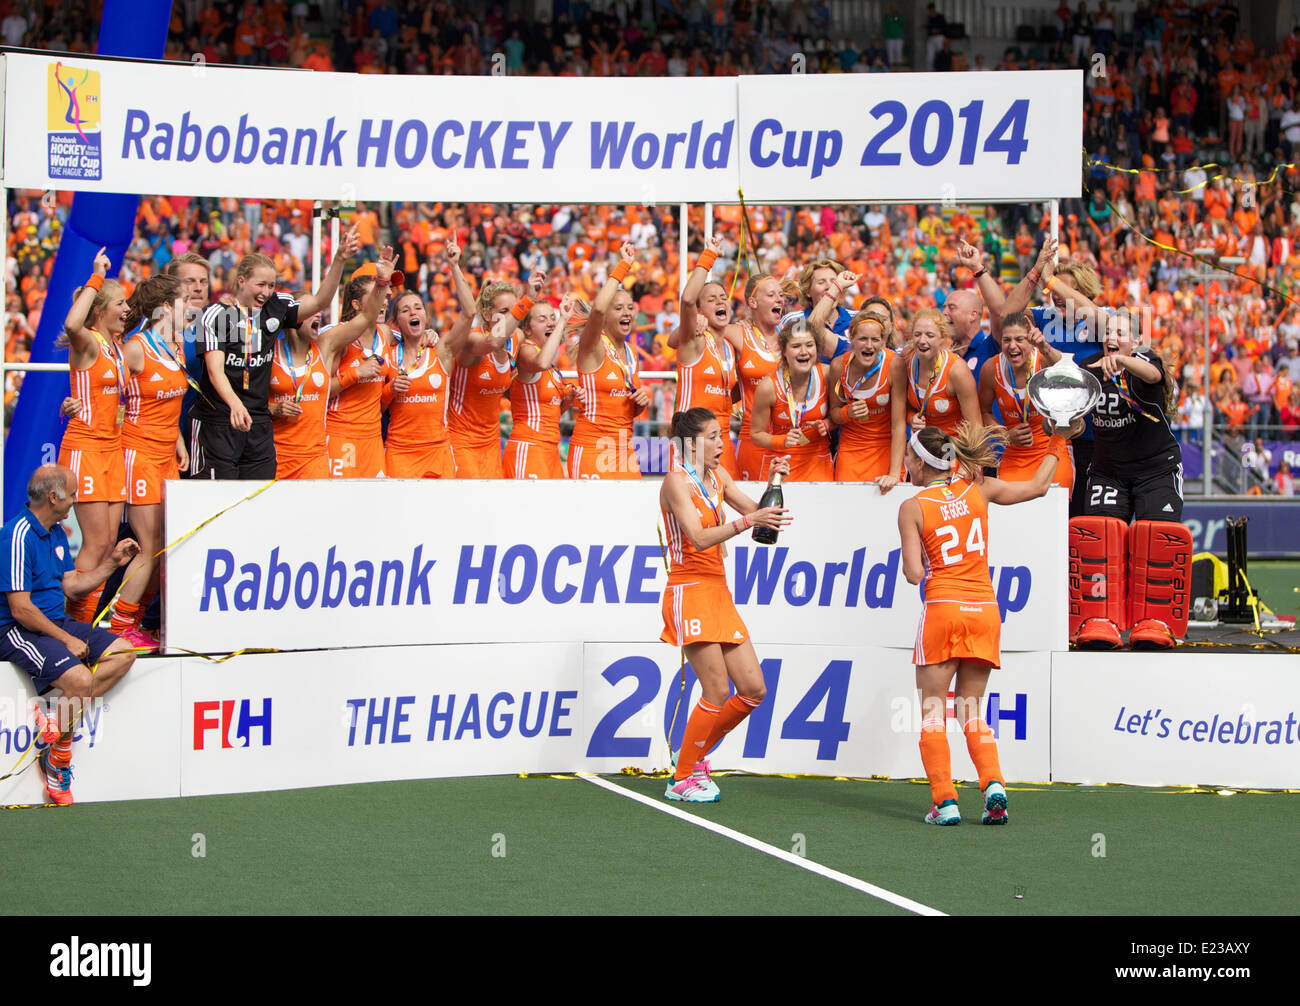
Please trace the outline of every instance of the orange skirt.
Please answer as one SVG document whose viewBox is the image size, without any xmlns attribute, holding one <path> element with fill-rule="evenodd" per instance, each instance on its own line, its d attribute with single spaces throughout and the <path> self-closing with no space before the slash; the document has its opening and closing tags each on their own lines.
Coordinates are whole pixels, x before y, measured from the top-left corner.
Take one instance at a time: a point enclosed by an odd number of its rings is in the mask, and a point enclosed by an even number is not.
<svg viewBox="0 0 1300 1006">
<path fill-rule="evenodd" d="M 669 584 L 664 591 L 662 609 L 664 624 L 661 640 L 677 646 L 684 646 L 697 643 L 739 644 L 748 638 L 748 632 L 738 613 L 724 576 Z"/>
<path fill-rule="evenodd" d="M 127 494 L 128 502 L 133 505 L 145 505 L 163 503 L 164 483 L 167 479 L 179 479 L 179 470 L 174 450 L 163 452 L 155 451 L 152 455 L 146 451 L 128 448 L 124 452 Z"/>
<path fill-rule="evenodd" d="M 636 453 L 631 446 L 630 437 L 600 437 L 594 445 L 576 445 L 570 441 L 568 460 L 568 474 L 571 479 L 629 480 L 642 478 Z"/>
<path fill-rule="evenodd" d="M 445 442 L 438 445 L 415 449 L 402 449 L 389 446 L 386 451 L 386 465 L 387 475 L 392 478 L 412 479 L 431 478 L 445 478 L 449 479 L 457 477 L 456 461 L 450 444 Z"/>
<path fill-rule="evenodd" d="M 505 477 L 502 461 L 501 446 L 499 442 L 475 447 L 452 444 L 455 461 L 455 477 L 462 479 L 472 478 L 479 479 L 499 479 Z"/>
<path fill-rule="evenodd" d="M 512 438 L 506 442 L 504 457 L 504 467 L 505 479 L 562 479 L 567 477 L 559 455 L 558 445 L 533 443 Z"/>
<path fill-rule="evenodd" d="M 790 470 L 784 481 L 835 481 L 834 463 L 831 457 L 828 445 L 822 443 L 786 449 L 778 453 L 765 454 L 760 472 L 760 481 L 767 481 L 771 475 L 771 462 L 788 453 Z"/>
<path fill-rule="evenodd" d="M 891 441 L 847 443 L 843 436 L 835 459 L 834 474 L 836 481 L 873 481 L 889 473 L 889 464 L 891 449 Z"/>
<path fill-rule="evenodd" d="M 953 659 L 982 660 L 995 668 L 1000 666 L 1000 640 L 1001 618 L 997 602 L 931 600 L 924 603 L 914 651 L 914 663 L 918 666 L 937 664 Z"/>
<path fill-rule="evenodd" d="M 127 495 L 126 476 L 124 452 L 120 444 L 103 451 L 73 448 L 65 443 L 61 447 L 58 463 L 72 471 L 76 480 L 78 503 L 100 502 L 117 503 L 126 501 Z"/>
<path fill-rule="evenodd" d="M 344 433 L 327 434 L 326 447 L 330 465 L 330 476 L 336 478 L 372 478 L 385 476 L 385 456 L 383 439 L 379 436 L 361 436 Z"/>
<path fill-rule="evenodd" d="M 758 481 L 764 478 L 765 463 L 768 453 L 756 445 L 746 436 L 742 433 L 737 454 L 737 466 L 740 479 L 750 481 Z"/>
<path fill-rule="evenodd" d="M 330 459 L 327 453 L 304 457 L 295 457 L 277 453 L 277 479 L 325 479 L 330 477 Z"/>
</svg>

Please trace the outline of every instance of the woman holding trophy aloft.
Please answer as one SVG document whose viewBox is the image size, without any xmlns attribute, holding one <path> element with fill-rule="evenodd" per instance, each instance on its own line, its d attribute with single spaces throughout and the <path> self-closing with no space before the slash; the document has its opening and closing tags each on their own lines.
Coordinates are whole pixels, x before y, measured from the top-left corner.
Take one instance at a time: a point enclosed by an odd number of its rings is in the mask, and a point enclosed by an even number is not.
<svg viewBox="0 0 1300 1006">
<path fill-rule="evenodd" d="M 1124 310 L 1107 318 L 1102 354 L 1083 369 L 1101 384 L 1093 411 L 1094 451 L 1087 474 L 1087 515 L 1071 519 L 1070 634 L 1077 646 L 1112 649 L 1122 645 L 1122 633 L 1130 628 L 1129 644 L 1141 648 L 1170 648 L 1187 629 L 1192 544 L 1190 532 L 1181 522 L 1183 480 L 1181 450 L 1168 422 L 1177 391 L 1159 356 L 1148 348 L 1135 348 L 1130 312 Z M 1081 310 L 1098 310 L 1077 289 L 1061 285 L 1068 300 Z M 1044 432 L 1055 433 L 1053 419 L 1044 420 Z"/>
</svg>

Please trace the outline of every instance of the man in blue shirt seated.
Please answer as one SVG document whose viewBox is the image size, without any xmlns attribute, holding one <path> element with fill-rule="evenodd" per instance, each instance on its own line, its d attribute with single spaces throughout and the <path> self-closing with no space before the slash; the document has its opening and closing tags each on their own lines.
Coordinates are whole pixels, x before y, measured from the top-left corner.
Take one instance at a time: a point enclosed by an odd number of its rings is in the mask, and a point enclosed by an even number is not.
<svg viewBox="0 0 1300 1006">
<path fill-rule="evenodd" d="M 87 625 L 65 616 L 65 599 L 79 599 L 104 583 L 116 568 L 127 565 L 140 549 L 135 540 L 124 539 L 98 567 L 88 571 L 76 570 L 62 523 L 76 502 L 77 483 L 71 471 L 57 464 L 39 467 L 28 482 L 28 506 L 0 529 L 0 554 L 9 555 L 9 565 L 0 569 L 0 660 L 10 661 L 30 674 L 39 696 L 56 689 L 62 697 L 43 708 L 37 702 L 37 734 L 45 745 L 39 757 L 47 795 L 57 805 L 71 805 L 71 742 L 83 704 L 102 696 L 131 668 L 136 655 L 129 643 L 107 630 Z"/>
</svg>

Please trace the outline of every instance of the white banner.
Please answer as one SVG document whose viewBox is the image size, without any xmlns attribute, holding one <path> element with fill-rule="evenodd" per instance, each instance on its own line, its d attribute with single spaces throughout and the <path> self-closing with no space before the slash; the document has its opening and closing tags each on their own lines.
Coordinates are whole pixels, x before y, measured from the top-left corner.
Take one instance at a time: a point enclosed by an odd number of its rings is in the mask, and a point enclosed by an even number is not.
<svg viewBox="0 0 1300 1006">
<path fill-rule="evenodd" d="M 1082 133 L 1082 73 L 1074 70 L 1030 72 L 757 76 L 740 78 L 738 138 L 741 180 L 746 199 L 755 203 L 928 201 L 950 203 L 992 200 L 1027 201 L 1080 196 L 1081 182 L 1078 159 Z"/>
<path fill-rule="evenodd" d="M 169 553 L 166 582 L 166 641 L 198 652 L 227 652 L 246 647 L 292 649 L 518 640 L 651 642 L 663 631 L 661 603 L 666 574 L 657 536 L 659 482 L 339 480 L 279 482 L 206 525 Z M 737 607 L 757 643 L 913 646 L 921 607 L 919 589 L 908 584 L 901 571 L 896 511 L 912 490 L 903 486 L 882 497 L 873 484 L 797 483 L 786 486 L 786 503 L 796 518 L 775 547 L 760 546 L 747 536 L 733 540 L 726 563 Z M 1047 498 L 1009 508 L 991 507 L 988 554 L 994 589 L 1003 610 L 1003 651 L 1065 649 L 1067 496 L 1054 488 Z M 258 487 L 256 483 L 187 480 L 169 483 L 165 507 L 167 541 L 174 541 Z M 756 498 L 762 486 L 745 487 Z"/>
<path fill-rule="evenodd" d="M 638 203 L 736 199 L 735 79 L 609 79 L 364 75 L 72 59 L 9 54 L 7 64 L 6 186 L 99 191 L 352 200 L 559 201 Z"/>
<path fill-rule="evenodd" d="M 734 201 L 741 186 L 752 201 L 1021 200 L 1079 195 L 1077 154 L 1082 128 L 1082 83 L 1079 71 L 902 75 L 802 75 L 732 78 L 555 78 L 361 75 L 6 54 L 4 185 L 13 188 L 340 200 L 382 200 L 543 201 L 635 203 Z"/>
<path fill-rule="evenodd" d="M 1278 655 L 1060 653 L 1053 655 L 1052 779 L 1077 783 L 1114 782 L 1136 785 L 1216 785 L 1233 787 L 1300 788 L 1300 687 L 1294 656 Z"/>
<path fill-rule="evenodd" d="M 181 687 L 181 661 L 173 658 L 139 659 L 110 693 L 90 706 L 73 738 L 73 795 L 77 802 L 173 797 L 180 794 L 180 735 L 177 729 Z M 45 801 L 42 774 L 35 758 L 45 745 L 33 736 L 33 702 L 35 697 L 31 676 L 8 663 L 0 663 L 0 775 L 8 774 L 21 764 L 21 773 L 0 783 L 0 805 L 41 803 Z"/>
</svg>

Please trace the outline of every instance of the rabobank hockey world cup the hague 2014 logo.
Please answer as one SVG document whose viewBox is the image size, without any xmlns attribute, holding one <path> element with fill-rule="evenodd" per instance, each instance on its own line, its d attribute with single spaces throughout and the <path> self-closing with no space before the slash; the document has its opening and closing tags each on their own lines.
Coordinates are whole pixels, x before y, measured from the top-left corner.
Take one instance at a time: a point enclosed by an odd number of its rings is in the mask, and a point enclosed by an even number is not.
<svg viewBox="0 0 1300 1006">
<path fill-rule="evenodd" d="M 47 103 L 48 135 L 48 166 L 50 179 L 100 180 L 102 176 L 100 72 L 56 62 L 48 67 Z"/>
</svg>

